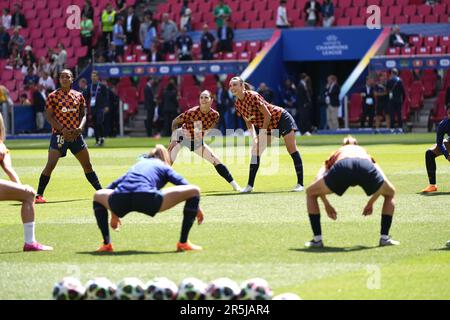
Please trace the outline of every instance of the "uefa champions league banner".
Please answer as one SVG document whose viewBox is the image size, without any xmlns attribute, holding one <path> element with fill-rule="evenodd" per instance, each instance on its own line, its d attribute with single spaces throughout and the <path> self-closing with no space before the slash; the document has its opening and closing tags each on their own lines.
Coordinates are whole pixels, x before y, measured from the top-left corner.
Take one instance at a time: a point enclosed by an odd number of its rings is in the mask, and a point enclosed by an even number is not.
<svg viewBox="0 0 450 320">
<path fill-rule="evenodd" d="M 196 62 L 192 61 L 186 62 L 170 62 L 148 63 L 130 63 L 114 64 L 110 63 L 100 64 L 94 64 L 93 69 L 98 72 L 100 77 L 105 78 L 115 78 L 137 76 L 173 76 L 189 74 L 239 74 L 247 67 L 248 63 L 247 61 L 239 61 L 231 60 L 229 61 L 214 61 L 204 62 L 206 61 Z"/>
<path fill-rule="evenodd" d="M 377 29 L 371 30 L 364 27 L 342 28 L 309 28 L 293 30 L 283 30 L 283 53 L 285 61 L 293 61 L 352 60 L 359 60 L 366 54 L 382 31 L 381 29 Z"/>
<path fill-rule="evenodd" d="M 369 71 L 379 71 L 386 70 L 394 68 L 400 69 L 417 69 L 421 70 L 426 69 L 449 69 L 450 65 L 450 55 L 426 55 L 428 56 L 395 57 L 389 56 L 379 57 L 375 57 L 371 59 L 369 66 Z"/>
</svg>

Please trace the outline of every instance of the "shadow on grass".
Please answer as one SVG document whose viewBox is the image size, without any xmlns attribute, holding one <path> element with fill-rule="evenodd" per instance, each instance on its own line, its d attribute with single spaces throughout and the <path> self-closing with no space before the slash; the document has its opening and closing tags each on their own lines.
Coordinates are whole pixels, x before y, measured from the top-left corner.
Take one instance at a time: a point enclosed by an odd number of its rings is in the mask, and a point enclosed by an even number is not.
<svg viewBox="0 0 450 320">
<path fill-rule="evenodd" d="M 90 200 L 92 199 L 73 199 L 69 200 L 53 201 L 48 201 L 44 204 L 50 204 L 63 203 L 74 202 L 78 202 L 83 201 Z M 22 204 L 20 203 L 16 203 L 12 204 L 9 205 L 13 206 L 22 206 Z M 42 204 L 35 204 L 38 205 L 44 205 Z"/>
<path fill-rule="evenodd" d="M 450 195 L 450 192 L 439 192 L 425 193 L 420 192 L 416 193 L 416 194 L 428 197 L 435 196 L 446 195 Z"/>
<path fill-rule="evenodd" d="M 443 248 L 434 249 L 430 249 L 430 251 L 446 251 L 450 252 L 450 247 L 441 247 Z"/>
<path fill-rule="evenodd" d="M 243 196 L 247 195 L 264 194 L 279 194 L 288 193 L 292 193 L 294 192 L 290 191 L 286 190 L 288 191 L 274 191 L 260 192 L 242 193 L 234 191 L 229 192 L 217 191 L 202 192 L 202 195 L 207 196 L 225 196 L 234 195 Z"/>
<path fill-rule="evenodd" d="M 141 255 L 147 255 L 168 254 L 173 254 L 180 253 L 175 250 L 171 251 L 147 251 L 131 250 L 127 250 L 125 251 L 105 252 L 86 251 L 82 252 L 77 252 L 77 254 L 89 255 L 94 256 L 122 256 Z"/>
<path fill-rule="evenodd" d="M 288 250 L 293 251 L 311 253 L 317 253 L 348 252 L 352 252 L 372 249 L 379 248 L 379 246 L 368 247 L 366 246 L 355 246 L 351 247 L 334 247 L 314 248 L 292 248 Z"/>
<path fill-rule="evenodd" d="M 20 250 L 16 251 L 2 252 L 0 252 L 0 255 L 6 254 L 10 254 L 23 253 L 23 250 Z"/>
</svg>

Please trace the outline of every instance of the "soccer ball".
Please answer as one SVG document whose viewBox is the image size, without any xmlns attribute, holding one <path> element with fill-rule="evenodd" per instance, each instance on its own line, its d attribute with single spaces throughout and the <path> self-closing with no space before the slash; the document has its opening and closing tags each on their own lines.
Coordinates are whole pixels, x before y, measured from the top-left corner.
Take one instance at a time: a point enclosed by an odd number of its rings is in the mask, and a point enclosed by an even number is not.
<svg viewBox="0 0 450 320">
<path fill-rule="evenodd" d="M 85 288 L 77 278 L 71 277 L 64 277 L 61 281 L 57 282 L 54 286 L 52 295 L 55 300 L 80 300 L 84 298 L 85 294 Z"/>
<path fill-rule="evenodd" d="M 146 286 L 145 293 L 145 300 L 176 300 L 178 292 L 178 288 L 176 284 L 172 281 L 164 277 L 160 277 L 149 281 Z"/>
<path fill-rule="evenodd" d="M 282 293 L 284 294 L 280 294 L 274 297 L 273 300 L 302 300 L 298 295 L 291 293 Z"/>
<path fill-rule="evenodd" d="M 112 300 L 114 297 L 117 289 L 116 285 L 106 278 L 102 277 L 89 280 L 86 285 L 86 295 L 85 299 L 90 300 Z"/>
<path fill-rule="evenodd" d="M 219 278 L 214 280 L 209 284 L 207 288 L 206 299 L 209 300 L 237 300 L 239 296 L 240 292 L 239 286 L 232 280 L 228 278 Z"/>
<path fill-rule="evenodd" d="M 132 277 L 127 277 L 120 281 L 117 287 L 117 290 L 115 296 L 115 300 L 143 300 L 144 298 L 145 287 L 143 283 L 138 278 Z"/>
<path fill-rule="evenodd" d="M 273 296 L 273 293 L 267 281 L 261 278 L 255 278 L 244 281 L 241 285 L 241 290 L 239 298 L 241 300 L 271 300 Z"/>
<path fill-rule="evenodd" d="M 177 300 L 205 300 L 207 286 L 204 282 L 196 278 L 192 278 L 187 278 L 182 281 L 179 286 L 178 291 L 178 295 Z"/>
</svg>

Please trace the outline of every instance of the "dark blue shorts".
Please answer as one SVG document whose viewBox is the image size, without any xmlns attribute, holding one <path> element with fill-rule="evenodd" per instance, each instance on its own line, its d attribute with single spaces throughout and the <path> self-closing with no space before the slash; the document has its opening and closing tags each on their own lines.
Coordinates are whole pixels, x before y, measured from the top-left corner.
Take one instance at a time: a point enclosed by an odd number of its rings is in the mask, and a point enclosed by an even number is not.
<svg viewBox="0 0 450 320">
<path fill-rule="evenodd" d="M 163 195 L 161 191 L 155 190 L 156 191 L 147 192 L 125 193 L 114 192 L 109 196 L 108 202 L 112 212 L 114 212 L 118 217 L 122 218 L 130 212 L 135 211 L 143 213 L 152 217 L 160 210 L 163 199 Z"/>
<path fill-rule="evenodd" d="M 61 157 L 65 157 L 67 153 L 67 149 L 71 149 L 70 150 L 74 156 L 75 155 L 82 150 L 87 148 L 87 146 L 82 136 L 83 135 L 79 135 L 76 140 L 72 142 L 68 142 L 64 140 L 64 138 L 62 134 L 53 133 L 51 137 L 50 145 L 49 149 L 59 150 Z"/>
<path fill-rule="evenodd" d="M 377 192 L 384 182 L 384 179 L 382 175 L 370 160 L 357 158 L 347 158 L 339 161 L 333 165 L 324 178 L 325 183 L 329 189 L 341 197 L 350 186 L 361 186 L 367 195 L 369 196 Z"/>
<path fill-rule="evenodd" d="M 293 130 L 298 132 L 298 128 L 296 124 L 294 119 L 290 113 L 283 109 L 282 114 L 277 127 L 276 129 L 278 130 L 280 136 L 285 136 L 291 132 Z M 258 136 L 259 134 L 260 129 L 255 127 L 255 131 Z"/>
</svg>

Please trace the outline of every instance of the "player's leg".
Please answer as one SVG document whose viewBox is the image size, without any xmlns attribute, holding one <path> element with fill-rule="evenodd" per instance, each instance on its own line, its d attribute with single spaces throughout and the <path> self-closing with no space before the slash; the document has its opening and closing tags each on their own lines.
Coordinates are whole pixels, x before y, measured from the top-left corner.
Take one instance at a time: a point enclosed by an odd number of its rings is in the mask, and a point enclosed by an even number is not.
<svg viewBox="0 0 450 320">
<path fill-rule="evenodd" d="M 31 186 L 18 184 L 18 183 L 2 180 L 0 180 L 0 201 L 7 200 L 14 200 L 22 202 L 21 213 L 22 222 L 24 227 L 24 239 L 25 237 L 24 251 L 45 251 L 52 250 L 52 248 L 38 243 L 35 238 L 35 225 L 34 221 L 35 213 L 34 205 L 35 191 Z"/>
<path fill-rule="evenodd" d="M 94 188 L 95 190 L 99 190 L 102 189 L 101 185 L 97 176 L 92 166 L 88 150 L 84 142 L 85 141 L 81 142 L 82 140 L 81 136 L 79 136 L 77 140 L 73 143 L 79 146 L 77 149 L 81 149 L 80 151 L 71 149 L 77 159 L 80 163 L 84 171 L 86 177 L 89 182 Z M 80 147 L 80 144 L 84 144 L 83 148 Z"/>
<path fill-rule="evenodd" d="M 0 164 L 5 173 L 7 174 L 11 181 L 21 184 L 20 179 L 18 175 L 12 166 L 12 161 L 11 156 L 9 152 L 7 152 L 4 157 Z"/>
<path fill-rule="evenodd" d="M 176 144 L 173 148 L 169 150 L 169 154 L 172 165 L 175 162 L 179 152 L 182 148 L 182 144 L 180 143 L 176 143 Z"/>
<path fill-rule="evenodd" d="M 194 150 L 194 152 L 203 158 L 214 166 L 219 175 L 225 179 L 232 186 L 235 191 L 240 191 L 240 187 L 233 178 L 227 167 L 221 163 L 221 162 L 208 145 L 202 145 L 202 146 Z"/>
<path fill-rule="evenodd" d="M 284 136 L 284 139 L 287 150 L 291 157 L 293 161 L 296 174 L 297 178 L 297 184 L 292 191 L 303 191 L 303 182 L 304 184 L 303 177 L 303 166 L 301 157 L 296 144 L 295 133 L 296 132 L 292 129 L 289 133 Z"/>
<path fill-rule="evenodd" d="M 199 206 L 200 196 L 200 190 L 198 187 L 191 185 L 185 185 L 183 186 L 175 186 L 162 190 L 163 198 L 159 213 L 169 209 L 177 204 L 181 202 L 186 201 L 183 213 L 183 219 L 180 238 L 177 244 L 177 251 L 194 250 L 201 250 L 202 248 L 193 244 L 188 241 L 188 235 L 197 215 L 199 214 L 199 223 L 204 219 Z"/>
<path fill-rule="evenodd" d="M 377 192 L 384 198 L 381 215 L 381 221 L 380 242 L 380 246 L 395 245 L 401 244 L 400 242 L 393 239 L 389 236 L 389 232 L 392 222 L 394 212 L 395 208 L 395 188 L 389 180 L 385 179 L 384 183 Z"/>
<path fill-rule="evenodd" d="M 267 135 L 259 137 L 259 133 L 257 138 L 253 140 L 252 148 L 251 153 L 251 160 L 249 170 L 249 176 L 247 186 L 240 191 L 243 193 L 249 193 L 253 191 L 254 182 L 260 165 L 260 158 L 266 147 L 267 146 Z M 260 141 L 260 138 L 265 139 L 266 141 Z"/>
<path fill-rule="evenodd" d="M 320 209 L 318 201 L 318 198 L 325 195 L 333 193 L 328 187 L 325 182 L 323 178 L 319 178 L 306 189 L 306 194 L 307 210 L 312 230 L 314 235 L 313 239 L 305 244 L 306 247 L 323 247 L 322 236 L 321 224 L 320 219 Z"/>
<path fill-rule="evenodd" d="M 425 154 L 425 158 L 427 173 L 429 181 L 429 185 L 424 189 L 421 191 L 424 193 L 436 192 L 438 189 L 437 190 L 436 179 L 436 157 L 438 157 L 442 155 L 442 153 L 440 149 L 437 145 L 434 145 L 433 147 L 427 150 Z M 447 150 L 450 150 L 449 144 L 447 142 L 446 146 Z"/>
<path fill-rule="evenodd" d="M 45 203 L 46 201 L 44 197 L 43 197 L 45 189 L 49 182 L 51 174 L 56 166 L 61 156 L 61 154 L 59 150 L 53 149 L 49 149 L 48 155 L 48 159 L 46 165 L 43 170 L 40 176 L 38 188 L 35 201 L 37 203 Z"/>
<path fill-rule="evenodd" d="M 108 210 L 110 210 L 110 206 L 108 201 L 110 196 L 114 190 L 110 189 L 100 189 L 95 192 L 93 202 L 93 208 L 95 217 L 99 228 L 102 234 L 103 240 L 103 245 L 96 251 L 101 252 L 112 252 L 113 248 L 111 242 L 108 223 Z"/>
</svg>

